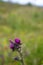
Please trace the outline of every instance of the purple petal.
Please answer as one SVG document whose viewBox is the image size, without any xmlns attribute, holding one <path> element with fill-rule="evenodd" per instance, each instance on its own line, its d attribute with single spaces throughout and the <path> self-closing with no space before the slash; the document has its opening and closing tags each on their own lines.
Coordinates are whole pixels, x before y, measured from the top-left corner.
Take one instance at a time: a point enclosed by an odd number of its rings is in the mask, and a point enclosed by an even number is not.
<svg viewBox="0 0 43 65">
<path fill-rule="evenodd" d="M 14 44 L 12 43 L 10 43 L 10 48 L 14 48 Z"/>
<path fill-rule="evenodd" d="M 15 41 L 15 43 L 20 43 L 20 40 L 16 38 Z"/>
</svg>

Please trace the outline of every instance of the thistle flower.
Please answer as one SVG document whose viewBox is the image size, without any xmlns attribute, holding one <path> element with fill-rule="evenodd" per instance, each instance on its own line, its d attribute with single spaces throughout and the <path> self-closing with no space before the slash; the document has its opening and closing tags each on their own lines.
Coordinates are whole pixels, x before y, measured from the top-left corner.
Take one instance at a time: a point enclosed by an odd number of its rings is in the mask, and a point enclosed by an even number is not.
<svg viewBox="0 0 43 65">
<path fill-rule="evenodd" d="M 10 47 L 11 49 L 14 48 L 14 44 L 12 43 L 10 43 Z"/>
<path fill-rule="evenodd" d="M 10 50 L 11 48 L 14 52 L 14 44 L 12 40 L 10 40 Z"/>
<path fill-rule="evenodd" d="M 14 40 L 16 44 L 21 45 L 21 43 L 20 39 L 17 38 Z"/>
<path fill-rule="evenodd" d="M 19 39 L 16 38 L 14 43 L 11 39 L 10 42 L 10 50 L 11 48 L 14 52 L 14 48 L 16 50 L 21 48 L 20 44 L 21 44 Z"/>
<path fill-rule="evenodd" d="M 21 51 L 21 42 L 17 37 L 14 41 L 14 42 L 10 40 L 10 48 L 14 51 L 15 50 L 20 54 L 21 60 L 17 57 L 14 58 L 14 60 L 19 61 L 21 61 L 22 65 L 24 65 L 23 59 Z"/>
</svg>

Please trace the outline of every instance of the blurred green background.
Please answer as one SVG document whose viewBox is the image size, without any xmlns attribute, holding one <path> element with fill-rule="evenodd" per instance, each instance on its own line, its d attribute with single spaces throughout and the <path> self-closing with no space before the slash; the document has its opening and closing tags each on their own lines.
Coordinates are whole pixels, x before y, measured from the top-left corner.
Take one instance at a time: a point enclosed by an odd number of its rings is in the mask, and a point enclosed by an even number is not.
<svg viewBox="0 0 43 65">
<path fill-rule="evenodd" d="M 6 3 L 4 2 L 0 2 L 0 55 L 4 54 L 2 55 L 4 55 L 4 61 L 5 59 L 4 64 L 5 65 L 15 65 L 13 64 L 18 65 L 20 65 L 19 62 L 15 62 L 17 61 L 13 62 L 11 58 L 19 53 L 16 53 L 16 52 L 9 54 L 11 55 L 12 54 L 12 56 L 8 57 L 10 56 L 8 55 L 11 51 L 9 47 L 9 39 L 15 40 L 13 39 L 17 37 L 21 39 L 22 43 L 22 52 L 24 57 L 24 61 L 25 65 L 43 65 L 43 7 L 39 7 L 26 5 L 25 6 L 17 4 Z M 2 59 L 1 57 L 0 60 L 0 65 L 3 65 L 1 64 L 3 60 Z"/>
</svg>

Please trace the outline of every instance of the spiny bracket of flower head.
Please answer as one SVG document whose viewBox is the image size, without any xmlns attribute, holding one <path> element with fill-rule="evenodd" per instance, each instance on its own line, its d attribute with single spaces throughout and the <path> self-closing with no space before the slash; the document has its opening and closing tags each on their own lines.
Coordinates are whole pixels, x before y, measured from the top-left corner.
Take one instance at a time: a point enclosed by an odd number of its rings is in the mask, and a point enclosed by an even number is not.
<svg viewBox="0 0 43 65">
<path fill-rule="evenodd" d="M 15 41 L 10 40 L 10 49 L 12 49 L 12 51 L 21 49 L 21 41 L 17 38 L 15 39 L 13 40 Z"/>
</svg>

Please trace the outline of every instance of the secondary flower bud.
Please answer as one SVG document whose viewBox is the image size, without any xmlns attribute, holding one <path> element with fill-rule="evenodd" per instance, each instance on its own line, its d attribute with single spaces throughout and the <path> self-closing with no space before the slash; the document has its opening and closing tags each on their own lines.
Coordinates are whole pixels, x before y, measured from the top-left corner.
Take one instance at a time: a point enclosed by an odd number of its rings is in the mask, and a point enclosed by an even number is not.
<svg viewBox="0 0 43 65">
<path fill-rule="evenodd" d="M 10 48 L 13 48 L 14 46 L 14 44 L 12 43 L 10 43 Z"/>
<path fill-rule="evenodd" d="M 16 61 L 19 61 L 19 57 L 14 57 L 15 62 Z"/>
</svg>

